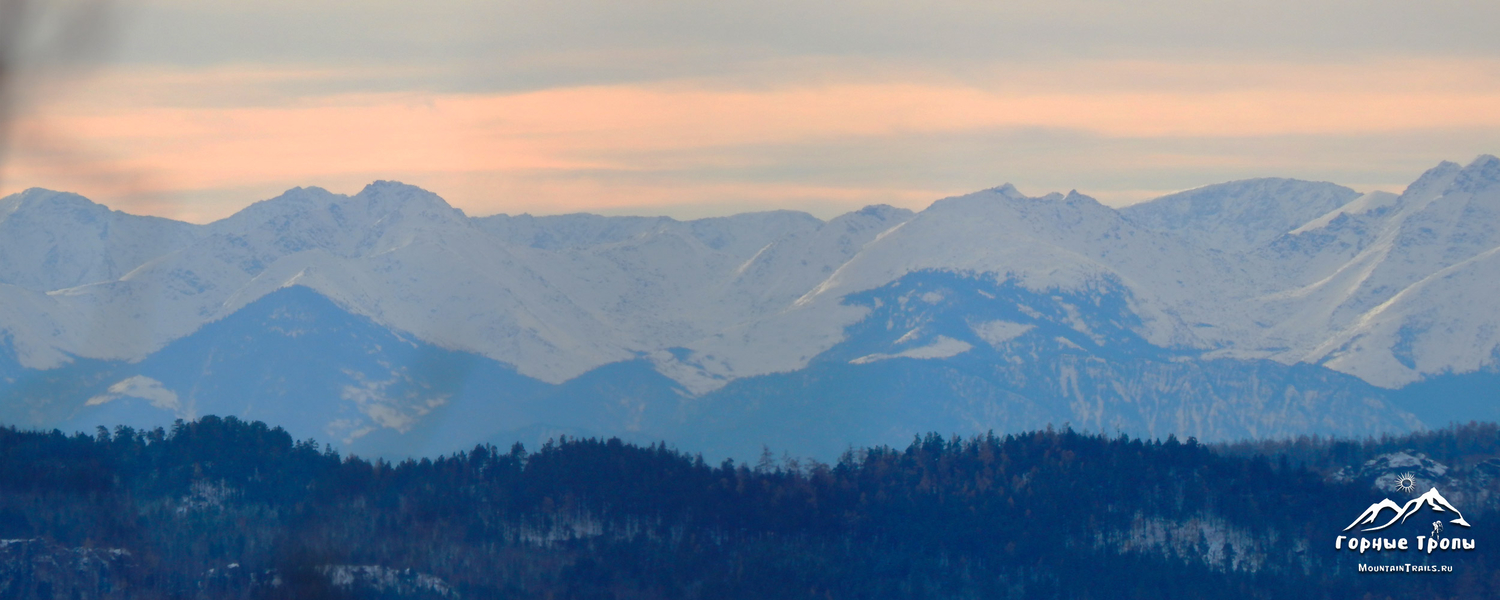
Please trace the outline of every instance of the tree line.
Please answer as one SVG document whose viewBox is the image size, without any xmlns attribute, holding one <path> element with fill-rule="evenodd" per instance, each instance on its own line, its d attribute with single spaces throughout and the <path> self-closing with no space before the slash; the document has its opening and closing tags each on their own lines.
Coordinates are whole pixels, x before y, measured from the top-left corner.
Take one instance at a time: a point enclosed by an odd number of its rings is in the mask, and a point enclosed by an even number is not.
<svg viewBox="0 0 1500 600">
<path fill-rule="evenodd" d="M 765 455 L 751 465 L 728 460 L 714 464 L 665 444 L 637 445 L 614 440 L 561 438 L 536 449 L 482 445 L 452 455 L 394 462 L 347 456 L 262 423 L 212 416 L 162 429 L 101 428 L 92 435 L 0 429 L 0 539 L 29 541 L 0 548 L 0 594 L 5 597 L 172 598 L 461 597 L 482 598 L 1224 598 L 1495 597 L 1500 581 L 1483 552 L 1441 557 L 1456 573 L 1422 578 L 1378 578 L 1355 573 L 1356 564 L 1394 559 L 1336 553 L 1331 541 L 1353 515 L 1381 496 L 1366 485 L 1330 482 L 1318 466 L 1385 448 L 1421 446 L 1456 453 L 1494 451 L 1500 442 L 1495 426 L 1477 424 L 1378 442 L 1306 440 L 1262 447 L 1209 447 L 1190 439 L 1143 440 L 1054 430 L 970 437 L 918 436 L 905 448 L 852 449 L 834 464 Z M 86 550 L 100 556 L 86 585 L 76 585 L 35 565 Z M 341 566 L 377 566 L 385 581 L 337 582 L 329 575 Z M 1473 518 L 1475 539 L 1499 540 L 1484 518 Z M 443 581 L 442 588 L 411 585 L 423 576 Z"/>
</svg>

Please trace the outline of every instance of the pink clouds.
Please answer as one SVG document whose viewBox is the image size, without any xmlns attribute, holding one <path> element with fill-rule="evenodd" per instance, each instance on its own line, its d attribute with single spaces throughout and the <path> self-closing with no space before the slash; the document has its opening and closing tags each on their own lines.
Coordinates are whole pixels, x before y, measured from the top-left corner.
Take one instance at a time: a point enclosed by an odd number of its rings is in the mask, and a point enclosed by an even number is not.
<svg viewBox="0 0 1500 600">
<path fill-rule="evenodd" d="M 139 74 L 139 83 L 117 75 L 62 102 L 34 110 L 16 129 L 21 142 L 7 173 L 6 188 L 32 184 L 71 189 L 109 202 L 111 197 L 140 201 L 155 192 L 191 196 L 195 190 L 280 188 L 317 184 L 343 190 L 373 178 L 400 178 L 430 187 L 470 213 L 594 210 L 762 197 L 775 203 L 892 201 L 912 205 L 946 192 L 965 192 L 919 183 L 897 188 L 752 176 L 706 178 L 693 173 L 779 166 L 777 155 L 721 149 L 833 144 L 899 145 L 912 136 L 1030 128 L 1070 131 L 1106 138 L 1223 138 L 1292 135 L 1361 135 L 1394 131 L 1500 127 L 1500 85 L 1489 62 L 1269 67 L 1262 65 L 1178 65 L 1158 63 L 1093 63 L 994 70 L 994 76 L 967 84 L 917 77 L 893 82 L 839 81 L 811 85 L 805 75 L 783 85 L 739 86 L 702 80 L 479 94 L 405 93 L 307 96 L 294 101 L 235 104 L 233 90 L 238 84 L 253 98 L 256 83 L 277 75 L 235 79 L 220 72 Z M 201 220 L 223 216 L 237 207 L 173 212 L 158 206 L 146 210 Z M 151 86 L 167 91 L 215 85 L 195 103 L 192 91 L 167 100 Z M 43 150 L 59 140 L 71 150 L 64 162 Z M 597 173 L 639 174 L 634 182 L 596 178 Z M 98 173 L 135 173 L 133 177 L 98 177 Z M 1239 77 L 1221 77 L 1224 69 L 1240 69 Z M 1400 84 L 1389 79 L 1393 72 L 1408 75 Z"/>
</svg>

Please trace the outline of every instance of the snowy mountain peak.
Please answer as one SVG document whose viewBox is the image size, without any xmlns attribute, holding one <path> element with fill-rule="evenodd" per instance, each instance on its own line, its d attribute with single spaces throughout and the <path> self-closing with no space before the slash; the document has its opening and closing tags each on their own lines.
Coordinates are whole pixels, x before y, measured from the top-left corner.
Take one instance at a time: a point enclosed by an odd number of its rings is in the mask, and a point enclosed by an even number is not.
<svg viewBox="0 0 1500 600">
<path fill-rule="evenodd" d="M 1487 154 L 1480 154 L 1475 158 L 1467 168 L 1473 168 L 1482 166 L 1491 170 L 1491 172 L 1500 167 L 1500 159 L 1493 155 Z"/>
<path fill-rule="evenodd" d="M 1062 201 L 1071 204 L 1097 205 L 1103 208 L 1103 205 L 1094 198 L 1085 194 L 1080 193 L 1075 189 L 1070 191 L 1062 197 Z"/>
<path fill-rule="evenodd" d="M 1500 184 L 1500 160 L 1491 155 L 1481 155 L 1459 172 L 1447 189 L 1449 193 L 1456 192 L 1479 193 Z"/>
<path fill-rule="evenodd" d="M 351 199 L 364 202 L 367 210 L 372 214 L 385 214 L 398 211 L 405 212 L 414 210 L 423 211 L 446 211 L 455 213 L 460 217 L 464 216 L 461 210 L 453 207 L 438 195 L 419 187 L 393 181 L 379 180 L 368 185 Z"/>
<path fill-rule="evenodd" d="M 111 212 L 109 208 L 91 201 L 77 194 L 50 190 L 42 188 L 31 188 L 22 192 L 0 199 L 0 221 L 17 213 L 26 213 L 93 220 L 101 218 Z"/>
<path fill-rule="evenodd" d="M 1402 195 L 1403 203 L 1408 198 L 1430 194 L 1444 189 L 1449 186 L 1455 177 L 1463 170 L 1462 166 L 1450 161 L 1442 161 L 1437 165 L 1423 173 L 1418 179 L 1408 186 Z"/>
<path fill-rule="evenodd" d="M 339 256 L 351 257 L 379 251 L 411 242 L 419 231 L 465 229 L 471 226 L 464 214 L 436 195 L 420 188 L 395 182 L 377 181 L 353 196 L 335 194 L 316 187 L 294 188 L 273 199 L 258 202 L 230 217 L 207 226 L 212 233 L 243 240 L 267 253 L 266 258 L 314 249 L 322 249 Z"/>
<path fill-rule="evenodd" d="M 914 213 L 908 209 L 898 208 L 890 205 L 882 204 L 877 205 L 870 205 L 848 214 L 869 217 L 873 217 L 881 219 L 887 219 L 897 215 L 908 217 Z"/>
<path fill-rule="evenodd" d="M 197 226 L 161 218 L 136 216 L 112 210 L 76 194 L 34 188 L 0 200 L 0 281 L 36 291 L 50 291 L 117 278 L 149 260 L 189 244 L 199 235 Z"/>
<path fill-rule="evenodd" d="M 1006 183 L 1000 186 L 986 191 L 1009 198 L 1016 199 L 1023 199 L 1028 197 L 1017 190 L 1017 189 L 1012 183 Z"/>
<path fill-rule="evenodd" d="M 1184 237 L 1204 246 L 1230 252 L 1242 252 L 1265 244 L 1356 199 L 1360 194 L 1351 189 L 1331 183 L 1278 178 L 1260 178 L 1216 184 L 1170 195 L 1121 209 L 1126 219 L 1139 226 Z"/>
<path fill-rule="evenodd" d="M 1000 187 L 964 195 L 945 198 L 935 202 L 922 213 L 945 213 L 951 211 L 1009 211 L 1018 214 L 1055 214 L 1061 212 L 1091 211 L 1102 215 L 1107 213 L 1113 215 L 1115 211 L 1104 206 L 1088 196 L 1072 191 L 1065 195 L 1057 192 L 1052 192 L 1039 196 L 1028 196 L 1020 192 L 1010 183 Z"/>
<path fill-rule="evenodd" d="M 211 225 L 217 231 L 242 229 L 261 224 L 274 224 L 277 228 L 293 219 L 313 219 L 357 231 L 363 226 L 369 225 L 395 214 L 417 215 L 423 214 L 452 221 L 465 219 L 462 211 L 454 208 L 436 194 L 415 186 L 389 181 L 377 181 L 368 185 L 354 196 L 335 194 L 319 187 L 293 188 L 274 198 L 255 203 L 232 216 Z"/>
<path fill-rule="evenodd" d="M 365 186 L 357 195 L 364 195 L 385 193 L 430 195 L 436 197 L 436 195 L 420 187 L 393 180 L 376 180 Z M 441 198 L 437 199 L 446 205 L 446 201 L 442 201 Z"/>
<path fill-rule="evenodd" d="M 288 190 L 276 197 L 256 202 L 225 219 L 210 224 L 209 228 L 215 231 L 242 228 L 248 223 L 264 222 L 315 211 L 325 210 L 335 202 L 339 196 L 319 187 L 297 187 Z"/>
<path fill-rule="evenodd" d="M 1036 268 L 1048 272 L 1071 271 L 1080 250 L 1085 256 L 1116 243 L 1120 235 L 1131 235 L 1118 229 L 1124 224 L 1118 212 L 1080 194 L 1065 195 L 1053 193 L 1038 197 L 1023 196 L 1012 191 L 1003 193 L 992 190 L 939 200 L 913 218 L 901 231 L 899 237 L 918 236 L 921 240 L 918 248 L 911 248 L 912 260 L 927 262 L 924 257 L 938 247 L 965 258 L 953 267 L 979 269 L 976 260 L 986 256 L 984 271 L 1022 273 Z M 1069 257 L 1053 256 L 1037 247 L 1038 242 L 1055 246 Z M 1087 260 L 1082 271 L 1095 272 L 1098 266 Z M 881 243 L 890 244 L 896 241 L 890 237 Z"/>
</svg>

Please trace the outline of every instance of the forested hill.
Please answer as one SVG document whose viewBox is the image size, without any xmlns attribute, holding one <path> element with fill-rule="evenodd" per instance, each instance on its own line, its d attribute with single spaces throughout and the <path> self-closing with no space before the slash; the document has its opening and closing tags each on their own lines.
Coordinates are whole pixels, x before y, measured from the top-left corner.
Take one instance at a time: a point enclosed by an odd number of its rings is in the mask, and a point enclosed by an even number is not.
<svg viewBox="0 0 1500 600">
<path fill-rule="evenodd" d="M 1495 569 L 1494 480 L 1486 477 L 1500 437 L 1494 425 L 1475 424 L 1414 436 L 1357 442 L 1311 440 L 1264 448 L 1217 448 L 1180 440 L 1150 441 L 1055 431 L 962 439 L 928 435 L 902 449 L 879 447 L 850 452 L 834 465 L 765 457 L 757 464 L 711 464 L 661 445 L 641 447 L 614 440 L 564 439 L 537 449 L 481 447 L 439 459 L 391 463 L 346 457 L 262 424 L 208 417 L 164 430 L 101 429 L 93 436 L 0 429 L 0 598 L 1064 598 L 1493 598 L 1500 594 L 1500 570 Z M 1422 476 L 1436 477 L 1473 526 L 1460 534 L 1479 546 L 1466 552 L 1360 554 L 1334 550 L 1334 540 L 1363 508 L 1391 495 L 1372 486 L 1370 469 L 1403 464 L 1403 455 L 1418 461 Z M 1392 575 L 1357 572 L 1358 564 L 1447 564 L 1454 572 Z"/>
</svg>

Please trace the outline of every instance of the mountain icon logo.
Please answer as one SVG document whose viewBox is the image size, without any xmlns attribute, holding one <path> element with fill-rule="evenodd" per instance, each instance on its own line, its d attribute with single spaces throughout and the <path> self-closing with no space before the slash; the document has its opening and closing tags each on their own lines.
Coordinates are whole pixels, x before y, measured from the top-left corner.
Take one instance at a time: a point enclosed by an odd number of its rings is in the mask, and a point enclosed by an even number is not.
<svg viewBox="0 0 1500 600">
<path fill-rule="evenodd" d="M 1362 531 L 1375 531 L 1384 529 L 1398 522 L 1403 522 L 1409 517 L 1421 511 L 1424 506 L 1435 512 L 1444 513 L 1450 512 L 1458 516 L 1449 522 L 1466 528 L 1470 526 L 1463 517 L 1460 511 L 1445 499 L 1435 486 L 1422 495 L 1409 501 L 1404 505 L 1399 505 L 1387 498 L 1368 507 L 1356 520 L 1344 529 L 1345 532 L 1358 526 L 1373 524 L 1387 508 L 1396 511 L 1394 515 L 1382 525 L 1362 529 Z"/>
</svg>

